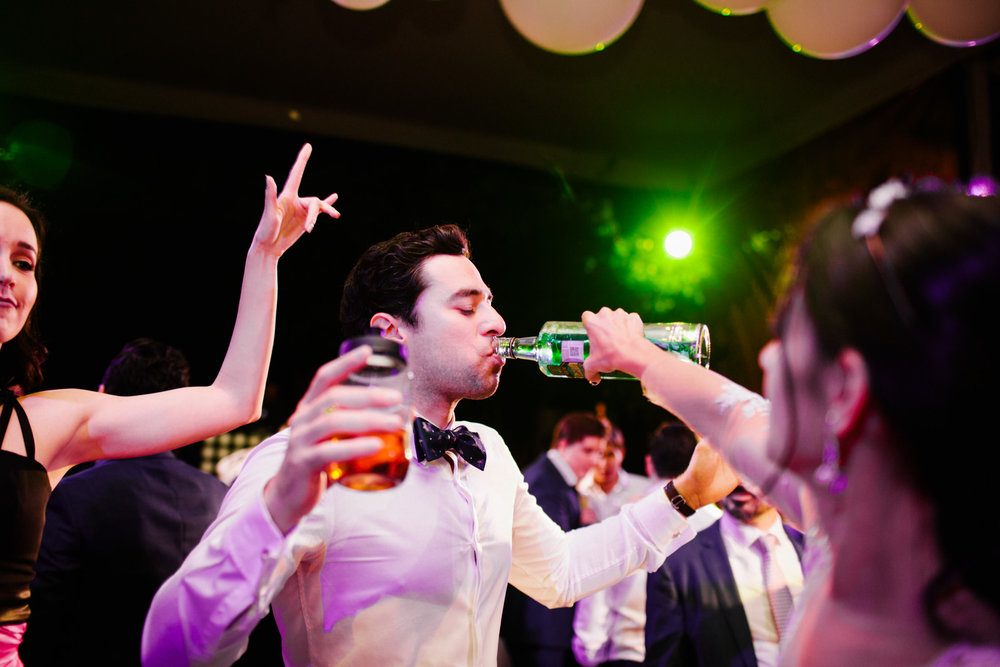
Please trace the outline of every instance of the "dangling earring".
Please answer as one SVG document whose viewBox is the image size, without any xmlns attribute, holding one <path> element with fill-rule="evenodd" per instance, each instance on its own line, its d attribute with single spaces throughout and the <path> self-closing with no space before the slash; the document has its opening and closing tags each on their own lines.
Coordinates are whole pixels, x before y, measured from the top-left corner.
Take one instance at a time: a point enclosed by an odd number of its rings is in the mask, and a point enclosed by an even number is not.
<svg viewBox="0 0 1000 667">
<path fill-rule="evenodd" d="M 848 481 L 846 476 L 840 469 L 840 446 L 832 424 L 831 414 L 828 413 L 825 420 L 823 439 L 822 463 L 814 473 L 814 479 L 821 484 L 825 484 L 830 495 L 840 495 L 846 487 Z"/>
</svg>

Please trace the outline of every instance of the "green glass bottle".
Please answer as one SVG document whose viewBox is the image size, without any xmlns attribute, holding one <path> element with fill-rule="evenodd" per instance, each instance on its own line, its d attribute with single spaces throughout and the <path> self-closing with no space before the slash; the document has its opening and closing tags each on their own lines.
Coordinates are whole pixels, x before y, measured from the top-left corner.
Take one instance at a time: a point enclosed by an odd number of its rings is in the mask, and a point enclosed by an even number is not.
<svg viewBox="0 0 1000 667">
<path fill-rule="evenodd" d="M 497 355 L 506 359 L 522 359 L 535 361 L 546 376 L 554 377 L 585 378 L 582 363 L 589 354 L 589 343 L 583 322 L 551 321 L 544 324 L 537 336 L 516 338 L 512 337 L 496 337 L 494 347 Z M 645 337 L 661 348 L 708 367 L 711 347 L 708 327 L 704 324 L 676 322 L 672 323 L 651 323 L 644 326 Z M 618 371 L 600 374 L 603 379 L 636 379 L 631 375 Z"/>
</svg>

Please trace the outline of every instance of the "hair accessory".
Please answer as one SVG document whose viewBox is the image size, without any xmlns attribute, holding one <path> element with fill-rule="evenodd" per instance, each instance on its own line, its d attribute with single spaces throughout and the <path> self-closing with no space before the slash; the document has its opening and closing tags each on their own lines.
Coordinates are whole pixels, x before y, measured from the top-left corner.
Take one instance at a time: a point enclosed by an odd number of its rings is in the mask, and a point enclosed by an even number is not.
<svg viewBox="0 0 1000 667">
<path fill-rule="evenodd" d="M 898 179 L 891 179 L 871 191 L 868 196 L 866 208 L 858 214 L 852 224 L 852 233 L 855 238 L 866 238 L 877 234 L 886 216 L 887 210 L 894 201 L 906 198 L 908 191 L 907 187 Z"/>
<path fill-rule="evenodd" d="M 889 207 L 896 201 L 907 197 L 909 190 L 899 179 L 893 179 L 870 191 L 867 202 L 867 207 L 856 216 L 851 227 L 852 234 L 855 238 L 862 239 L 879 275 L 898 316 L 905 326 L 913 326 L 915 319 L 915 312 L 903 288 L 891 267 L 879 231 L 884 221 Z"/>
<path fill-rule="evenodd" d="M 827 413 L 823 434 L 823 447 L 822 462 L 814 473 L 814 479 L 818 482 L 827 486 L 828 492 L 832 495 L 839 495 L 845 490 L 848 481 L 847 476 L 840 470 L 840 446 L 832 425 L 831 414 Z"/>
</svg>

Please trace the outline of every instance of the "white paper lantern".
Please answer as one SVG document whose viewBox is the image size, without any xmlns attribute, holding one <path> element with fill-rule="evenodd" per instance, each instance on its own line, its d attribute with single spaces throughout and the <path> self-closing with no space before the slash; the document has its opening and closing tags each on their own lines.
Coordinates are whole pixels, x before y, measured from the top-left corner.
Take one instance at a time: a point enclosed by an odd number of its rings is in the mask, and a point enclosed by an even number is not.
<svg viewBox="0 0 1000 667">
<path fill-rule="evenodd" d="M 910 19 L 918 29 L 931 39 L 950 46 L 972 46 L 986 42 L 1000 36 L 1000 0 L 910 0 L 908 12 Z"/>
<path fill-rule="evenodd" d="M 527 40 L 544 49 L 561 54 L 585 54 L 600 50 L 617 39 L 631 26 L 643 4 L 643 0 L 499 0 L 509 21 Z"/>
<path fill-rule="evenodd" d="M 746 15 L 758 12 L 771 2 L 771 0 L 695 0 L 701 5 L 711 10 L 724 15 Z"/>
<path fill-rule="evenodd" d="M 390 0 L 332 0 L 334 3 L 346 8 L 356 10 L 368 10 L 380 7 L 388 2 Z"/>
<path fill-rule="evenodd" d="M 766 12 L 774 30 L 795 51 L 818 58 L 827 59 L 836 59 L 849 57 L 867 50 L 885 38 L 898 23 L 906 8 L 906 0 L 775 0 L 767 5 Z"/>
</svg>

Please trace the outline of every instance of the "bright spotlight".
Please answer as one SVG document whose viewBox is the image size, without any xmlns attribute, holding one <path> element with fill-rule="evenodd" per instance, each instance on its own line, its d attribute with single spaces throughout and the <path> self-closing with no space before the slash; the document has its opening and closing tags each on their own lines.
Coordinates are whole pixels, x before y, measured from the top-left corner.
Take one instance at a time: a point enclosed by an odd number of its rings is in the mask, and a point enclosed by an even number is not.
<svg viewBox="0 0 1000 667">
<path fill-rule="evenodd" d="M 676 259 L 683 259 L 689 255 L 693 246 L 693 241 L 691 236 L 688 232 L 681 230 L 675 230 L 666 235 L 663 246 L 666 253 L 670 256 Z"/>
</svg>

